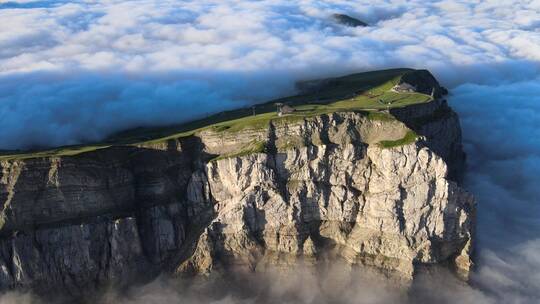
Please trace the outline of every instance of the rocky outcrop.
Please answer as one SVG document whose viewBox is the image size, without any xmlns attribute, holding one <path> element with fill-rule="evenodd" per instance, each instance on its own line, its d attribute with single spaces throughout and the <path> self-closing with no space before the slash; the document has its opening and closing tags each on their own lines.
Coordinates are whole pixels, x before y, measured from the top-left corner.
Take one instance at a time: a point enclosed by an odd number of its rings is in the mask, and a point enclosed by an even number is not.
<svg viewBox="0 0 540 304">
<path fill-rule="evenodd" d="M 0 191 L 1 212 L 0 243 L 0 288 L 5 289 L 29 289 L 43 293 L 53 290 L 79 297 L 105 286 L 124 286 L 155 277 L 160 273 L 179 274 L 202 274 L 233 267 L 261 272 L 269 265 L 285 266 L 291 263 L 322 260 L 330 256 L 339 257 L 353 265 L 375 268 L 389 276 L 410 280 L 419 265 L 447 264 L 466 277 L 471 263 L 475 205 L 472 197 L 458 185 L 464 162 L 459 124 L 455 114 L 443 101 L 437 100 L 430 103 L 394 111 L 396 119 L 375 119 L 363 113 L 344 112 L 293 120 L 286 118 L 273 121 L 267 126 L 233 132 L 207 130 L 188 137 L 150 145 L 108 148 L 75 156 L 6 161 L 1 162 Z M 398 141 L 412 130 L 420 136 L 416 141 L 385 148 L 381 141 Z M 264 150 L 254 151 L 251 146 L 263 146 Z"/>
<path fill-rule="evenodd" d="M 447 89 L 439 85 L 438 81 L 435 78 L 429 71 L 425 70 L 414 70 L 403 74 L 403 75 L 400 79 L 399 84 L 408 84 L 414 86 L 415 91 L 423 93 L 428 95 L 432 95 L 438 98 L 448 94 Z"/>
<path fill-rule="evenodd" d="M 337 13 L 332 15 L 333 20 L 337 23 L 345 26 L 352 27 L 364 27 L 368 26 L 368 24 L 364 22 L 350 16 L 343 14 L 337 14 Z"/>
</svg>

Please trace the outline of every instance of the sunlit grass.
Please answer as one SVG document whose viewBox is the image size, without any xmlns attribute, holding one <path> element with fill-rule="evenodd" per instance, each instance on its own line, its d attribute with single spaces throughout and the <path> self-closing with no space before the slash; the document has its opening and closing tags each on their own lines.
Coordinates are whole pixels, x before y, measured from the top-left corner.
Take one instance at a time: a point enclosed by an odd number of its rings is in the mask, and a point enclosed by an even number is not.
<svg viewBox="0 0 540 304">
<path fill-rule="evenodd" d="M 389 141 L 383 141 L 379 142 L 379 145 L 383 148 L 392 148 L 394 147 L 406 145 L 415 142 L 418 137 L 418 136 L 414 131 L 410 130 L 409 129 L 403 138 L 397 140 Z"/>
</svg>

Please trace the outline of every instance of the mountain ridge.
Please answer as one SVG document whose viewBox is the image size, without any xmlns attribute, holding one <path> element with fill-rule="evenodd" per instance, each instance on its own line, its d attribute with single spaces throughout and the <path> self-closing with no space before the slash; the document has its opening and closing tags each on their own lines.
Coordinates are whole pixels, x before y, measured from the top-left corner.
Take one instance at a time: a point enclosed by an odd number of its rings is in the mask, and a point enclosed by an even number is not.
<svg viewBox="0 0 540 304">
<path fill-rule="evenodd" d="M 313 111 L 308 115 L 287 115 L 277 118 L 275 113 L 264 114 L 248 124 L 229 121 L 190 134 L 131 145 L 115 146 L 74 155 L 1 160 L 0 191 L 0 290 L 29 290 L 44 296 L 64 295 L 82 302 L 107 286 L 122 288 L 153 279 L 162 274 L 174 277 L 235 271 L 264 271 L 268 268 L 308 262 L 314 265 L 331 257 L 343 260 L 352 267 L 367 267 L 403 282 L 410 282 L 423 266 L 446 265 L 466 279 L 471 268 L 474 238 L 475 204 L 473 197 L 459 186 L 465 163 L 458 118 L 443 98 L 435 97 L 425 101 L 391 108 L 381 104 L 380 110 L 368 111 L 358 109 Z M 361 102 L 370 97 L 352 98 L 347 103 Z"/>
</svg>

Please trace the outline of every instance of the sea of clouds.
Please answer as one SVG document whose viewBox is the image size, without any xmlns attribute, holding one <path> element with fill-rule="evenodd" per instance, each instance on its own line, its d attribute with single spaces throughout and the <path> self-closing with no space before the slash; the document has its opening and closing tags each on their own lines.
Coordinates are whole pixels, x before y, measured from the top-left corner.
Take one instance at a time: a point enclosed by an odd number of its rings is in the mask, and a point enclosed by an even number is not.
<svg viewBox="0 0 540 304">
<path fill-rule="evenodd" d="M 375 69 L 399 67 L 428 68 L 450 90 L 449 103 L 460 114 L 469 166 L 465 185 L 478 199 L 477 264 L 472 286 L 463 286 L 446 276 L 421 280 L 417 287 L 419 303 L 540 303 L 540 155 L 540 0 L 430 1 L 377 0 L 373 1 L 285 1 L 208 0 L 188 1 L 139 1 L 89 0 L 85 1 L 0 1 L 0 149 L 39 147 L 99 140 L 115 132 L 137 126 L 154 126 L 179 122 L 293 93 L 295 80 L 330 76 Z M 350 281 L 341 303 L 387 303 L 396 301 L 389 289 L 369 287 L 368 281 L 356 278 Z M 180 303 L 192 289 L 171 288 L 168 283 L 154 283 L 125 303 L 137 303 L 142 296 L 149 303 Z M 303 277 L 289 283 L 299 294 L 291 303 L 319 303 L 317 299 L 302 296 L 322 286 L 327 279 L 307 279 Z M 371 24 L 364 28 L 351 28 L 335 24 L 330 17 L 334 13 L 346 13 Z M 24 300 L 19 295 L 9 294 L 0 299 L 0 303 L 19 303 Z M 246 302 L 225 294 L 217 303 Z M 277 292 L 269 299 L 280 299 L 283 293 Z"/>
<path fill-rule="evenodd" d="M 453 87 L 467 82 L 486 84 L 501 81 L 527 80 L 538 75 L 540 58 L 539 7 L 538 1 L 296 1 L 226 1 L 216 0 L 182 1 L 0 1 L 0 131 L 0 149 L 41 147 L 95 141 L 129 127 L 162 125 L 195 119 L 226 109 L 236 108 L 292 93 L 295 80 L 391 67 L 429 68 L 446 86 Z M 365 28 L 351 28 L 338 25 L 329 17 L 335 12 L 353 15 L 373 25 Z"/>
</svg>

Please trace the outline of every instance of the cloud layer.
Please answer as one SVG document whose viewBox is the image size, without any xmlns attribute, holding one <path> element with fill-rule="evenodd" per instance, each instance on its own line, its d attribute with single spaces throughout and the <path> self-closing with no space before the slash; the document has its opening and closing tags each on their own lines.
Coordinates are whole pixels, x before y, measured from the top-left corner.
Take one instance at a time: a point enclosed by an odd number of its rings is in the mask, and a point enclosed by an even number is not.
<svg viewBox="0 0 540 304">
<path fill-rule="evenodd" d="M 473 287 L 463 286 L 446 275 L 421 280 L 415 288 L 419 303 L 538 303 L 540 299 L 540 174 L 540 4 L 539 0 L 519 1 L 403 1 L 397 0 L 353 1 L 330 0 L 326 1 L 210 1 L 20 1 L 0 2 L 0 20 L 7 25 L 0 29 L 0 149 L 66 144 L 98 140 L 111 133 L 134 126 L 167 124 L 191 119 L 290 93 L 294 80 L 388 67 L 429 68 L 451 90 L 450 103 L 460 113 L 469 167 L 466 184 L 479 200 L 478 268 L 474 276 Z M 346 284 L 348 292 L 343 294 L 343 303 L 382 303 L 395 300 L 396 294 L 382 285 L 373 287 L 359 276 Z M 186 293 L 195 292 L 156 282 L 144 289 L 144 294 L 135 292 L 125 303 L 138 303 L 141 297 L 151 303 L 184 303 Z M 319 303 L 308 292 L 320 289 L 326 280 L 296 278 L 290 303 Z M 350 14 L 373 25 L 366 28 L 349 28 L 335 25 L 329 17 L 335 12 Z M 216 303 L 254 303 L 253 298 L 241 299 L 225 293 Z M 30 303 L 31 298 L 10 294 L 0 299 L 0 303 Z M 278 285 L 270 299 L 283 299 Z M 209 301 L 194 297 L 192 303 Z M 121 301 L 115 296 L 110 302 Z"/>
<path fill-rule="evenodd" d="M 487 83 L 495 79 L 531 78 L 538 73 L 540 57 L 540 35 L 538 31 L 540 6 L 539 1 L 481 1 L 376 1 L 222 1 L 214 0 L 192 1 L 27 1 L 0 2 L 0 18 L 5 25 L 0 32 L 0 148 L 26 148 L 36 146 L 51 146 L 98 140 L 114 132 L 134 126 L 167 124 L 202 117 L 207 114 L 290 93 L 294 80 L 388 67 L 429 68 L 450 87 L 466 82 Z M 352 28 L 336 25 L 330 17 L 335 12 L 350 14 L 370 23 L 370 28 Z"/>
<path fill-rule="evenodd" d="M 500 303 L 537 303 L 540 299 L 540 188 L 540 177 L 538 173 L 540 166 L 540 77 L 527 81 L 486 85 L 465 84 L 456 88 L 452 100 L 452 106 L 459 112 L 464 131 L 464 140 L 469 157 L 466 185 L 475 195 L 479 203 L 478 215 L 478 268 L 474 280 L 485 293 L 490 294 Z"/>
</svg>

